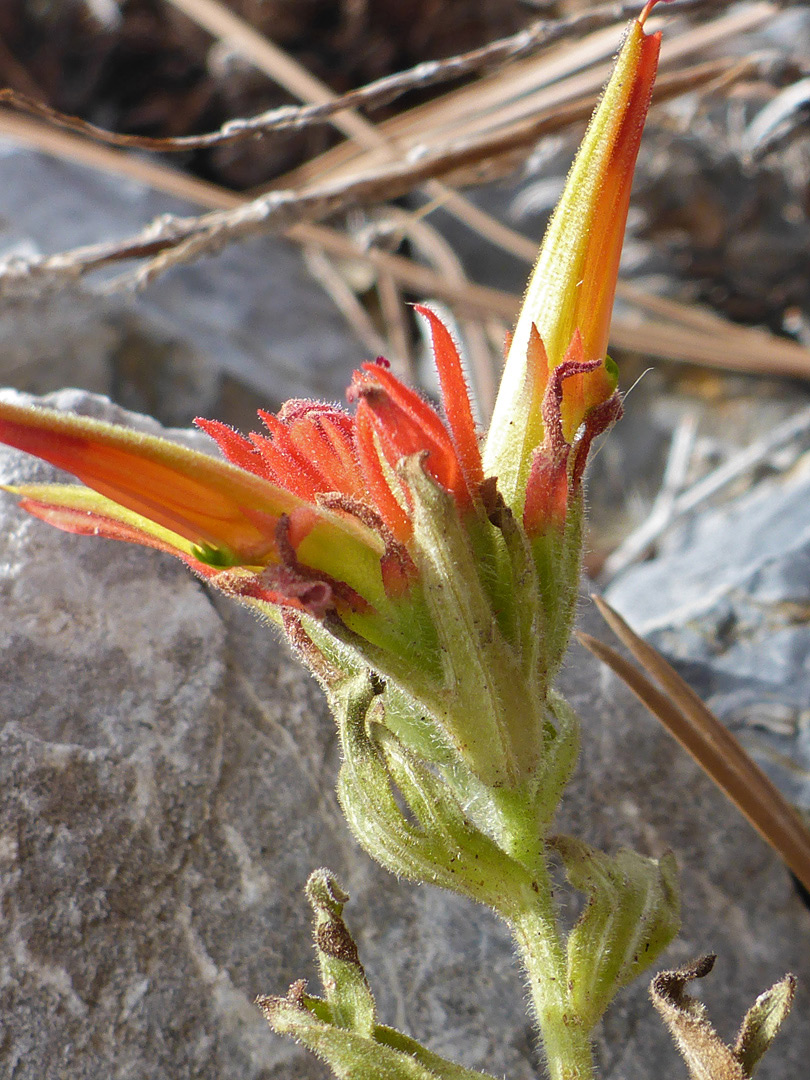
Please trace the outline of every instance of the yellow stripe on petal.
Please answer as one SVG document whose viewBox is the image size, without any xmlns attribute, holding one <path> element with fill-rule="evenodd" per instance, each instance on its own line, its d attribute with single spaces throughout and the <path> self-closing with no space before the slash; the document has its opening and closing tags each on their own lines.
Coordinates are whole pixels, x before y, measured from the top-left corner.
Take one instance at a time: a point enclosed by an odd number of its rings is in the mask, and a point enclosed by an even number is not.
<svg viewBox="0 0 810 1080">
<path fill-rule="evenodd" d="M 75 484 L 27 484 L 23 485 L 0 485 L 1 489 L 20 498 L 24 509 L 50 524 L 69 532 L 113 534 L 116 525 L 122 526 L 133 534 L 142 534 L 144 543 L 150 541 L 164 550 L 169 550 L 184 558 L 195 557 L 195 545 L 185 538 L 127 509 L 84 486 Z M 110 529 L 104 528 L 104 523 L 109 523 Z M 83 528 L 82 517 L 87 522 Z"/>
<path fill-rule="evenodd" d="M 62 514 L 55 504 L 49 512 L 32 488 L 30 511 L 70 531 L 77 531 L 81 521 L 69 512 L 96 514 L 152 539 L 152 544 L 211 567 L 239 566 L 257 568 L 279 561 L 275 532 L 280 519 L 306 515 L 311 524 L 296 547 L 299 562 L 343 581 L 374 606 L 386 599 L 379 563 L 385 547 L 377 533 L 355 518 L 316 507 L 259 476 L 208 455 L 162 439 L 92 419 L 46 409 L 0 403 L 0 441 L 45 460 L 74 475 L 96 494 L 77 494 L 84 490 L 76 485 L 66 487 L 70 494 L 60 494 Z M 64 485 L 46 485 L 53 492 L 66 490 Z M 119 538 L 145 542 L 122 534 Z M 27 498 L 26 489 L 16 489 Z"/>
</svg>

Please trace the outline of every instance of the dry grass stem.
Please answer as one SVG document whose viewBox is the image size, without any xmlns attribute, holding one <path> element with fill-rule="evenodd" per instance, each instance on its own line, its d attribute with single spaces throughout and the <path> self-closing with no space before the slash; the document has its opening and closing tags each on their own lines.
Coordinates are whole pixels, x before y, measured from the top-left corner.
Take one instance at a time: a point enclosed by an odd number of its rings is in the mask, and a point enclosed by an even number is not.
<svg viewBox="0 0 810 1080">
<path fill-rule="evenodd" d="M 222 41 L 226 41 L 292 94 L 313 105 L 334 103 L 337 95 L 281 49 L 264 38 L 217 0 L 168 0 Z M 343 109 L 334 115 L 333 122 L 335 127 L 365 150 L 382 152 L 384 163 L 402 160 L 395 148 L 390 147 L 386 138 L 373 123 L 353 109 Z M 473 228 L 489 224 L 487 218 L 464 198 L 435 179 L 436 172 L 425 176 L 422 186 L 429 198 L 442 200 L 447 209 Z M 396 197 L 388 193 L 387 199 Z M 499 223 L 493 222 L 496 231 Z M 322 176 L 315 182 L 322 182 Z"/>
<path fill-rule="evenodd" d="M 389 273 L 381 272 L 376 275 L 376 284 L 380 305 L 381 315 L 385 323 L 387 340 L 390 344 L 386 354 L 396 375 L 411 385 L 416 385 L 418 381 L 416 368 L 411 346 L 408 316 L 404 296 L 397 279 Z"/>
<path fill-rule="evenodd" d="M 390 207 L 385 209 L 379 219 L 376 231 L 380 237 L 393 233 L 396 238 L 408 239 L 419 258 L 437 272 L 436 276 L 452 284 L 460 297 L 471 287 L 461 261 L 445 238 L 418 214 L 409 213 L 398 208 Z M 464 350 L 471 376 L 471 386 L 481 417 L 489 417 L 493 409 L 498 382 L 498 373 L 493 362 L 492 351 L 486 338 L 486 333 L 481 321 L 489 312 L 479 307 L 470 308 L 456 304 L 461 335 L 465 346 Z M 430 299 L 448 299 L 431 290 L 421 290 Z M 365 233 L 367 243 L 372 238 L 368 229 Z"/>
<path fill-rule="evenodd" d="M 576 103 L 557 116 L 544 116 L 505 136 L 473 138 L 415 159 L 386 162 L 368 172 L 326 179 L 295 190 L 274 190 L 230 210 L 214 211 L 197 218 L 163 217 L 139 234 L 116 244 L 93 245 L 43 259 L 17 260 L 0 274 L 0 289 L 7 289 L 24 277 L 34 277 L 41 283 L 57 284 L 61 277 L 79 276 L 121 259 L 142 258 L 160 252 L 153 265 L 137 275 L 137 284 L 146 283 L 174 265 L 220 250 L 224 245 L 252 234 L 284 230 L 299 221 L 316 220 L 356 207 L 368 206 L 394 199 L 435 178 L 513 150 L 532 146 L 540 135 L 567 125 L 575 119 L 585 119 L 590 114 L 592 101 Z M 660 96 L 681 92 L 683 75 L 676 78 L 674 87 L 662 79 Z"/>
<path fill-rule="evenodd" d="M 638 528 L 634 529 L 606 560 L 600 575 L 600 581 L 606 582 L 643 556 L 649 549 L 653 539 L 662 534 L 674 520 L 676 499 L 684 489 L 696 442 L 697 420 L 694 412 L 690 412 L 681 419 L 672 437 L 660 488 L 645 520 Z"/>
<path fill-rule="evenodd" d="M 477 136 L 504 134 L 541 116 L 551 117 L 574 102 L 596 101 L 610 69 L 610 63 L 619 42 L 622 28 L 616 26 L 588 35 L 573 45 L 552 48 L 541 56 L 513 64 L 460 89 L 451 91 L 428 103 L 405 111 L 375 127 L 375 134 L 338 145 L 276 181 L 273 186 L 295 186 L 327 173 L 332 176 L 381 162 L 394 151 L 400 156 L 415 153 L 429 153 L 447 142 Z M 694 28 L 667 22 L 667 35 L 662 48 L 660 78 L 686 72 L 688 57 L 700 57 L 709 48 L 726 44 L 730 38 L 754 30 L 773 18 L 776 8 L 772 3 L 762 2 L 721 15 Z M 703 75 L 708 81 L 721 80 L 741 62 L 738 56 L 715 59 L 718 68 Z M 691 79 L 702 65 L 698 63 L 688 69 Z"/>
<path fill-rule="evenodd" d="M 320 246 L 305 245 L 302 250 L 307 269 L 330 297 L 335 305 L 342 314 L 365 350 L 374 356 L 387 354 L 389 343 L 376 329 L 371 317 L 345 276 Z M 395 353 L 389 358 L 393 364 L 400 359 L 399 354 Z"/>
<path fill-rule="evenodd" d="M 715 366 L 719 368 L 810 378 L 810 349 L 760 330 L 736 326 L 704 309 L 648 294 L 622 281 L 616 294 L 638 310 L 615 313 L 612 326 L 612 345 L 656 357 Z M 210 208 L 239 208 L 245 204 L 245 197 L 162 166 L 51 128 L 41 122 L 0 110 L 0 131 L 19 142 L 46 153 L 144 183 L 167 194 Z M 519 306 L 518 296 L 467 281 L 459 282 L 413 260 L 389 253 L 323 224 L 298 223 L 284 233 L 297 244 L 316 244 L 339 258 L 364 260 L 380 272 L 389 274 L 404 288 L 418 295 L 440 298 L 472 316 L 500 318 L 512 324 Z M 53 257 L 48 269 L 46 256 L 30 263 L 18 259 L 0 269 L 0 292 L 34 294 L 75 282 L 94 269 L 93 249 L 101 248 L 113 262 L 153 255 L 172 242 L 168 235 L 140 238 L 139 243 L 98 245 Z M 520 236 L 527 249 L 536 250 L 534 243 Z"/>
<path fill-rule="evenodd" d="M 340 147 L 311 164 L 313 182 L 300 189 L 267 193 L 267 199 L 249 205 L 246 197 L 1 108 L 0 130 L 17 140 L 60 157 L 133 179 L 215 211 L 199 219 L 164 217 L 137 236 L 31 260 L 13 259 L 0 272 L 0 293 L 29 295 L 63 286 L 103 267 L 133 259 L 147 260 L 143 268 L 118 279 L 121 287 L 148 283 L 171 267 L 219 250 L 222 246 L 257 231 L 283 230 L 288 238 L 339 259 L 362 260 L 374 268 L 378 283 L 385 277 L 385 319 L 395 328 L 392 287 L 451 303 L 463 321 L 462 331 L 474 350 L 476 388 L 484 415 L 493 397 L 496 374 L 484 347 L 482 319 L 514 320 L 518 297 L 470 282 L 456 259 L 450 269 L 447 245 L 418 212 L 404 215 L 413 224 L 402 232 L 415 239 L 413 223 L 419 221 L 419 252 L 432 266 L 399 256 L 314 221 L 333 210 L 389 199 L 420 183 L 434 205 L 444 206 L 493 243 L 529 262 L 535 257 L 536 243 L 498 221 L 431 176 L 466 168 L 466 179 L 473 179 L 501 154 L 500 165 L 524 155 L 541 131 L 558 130 L 561 123 L 585 120 L 594 99 L 569 99 L 585 85 L 573 72 L 609 55 L 615 44 L 608 31 L 602 31 L 564 49 L 552 48 L 542 57 L 510 66 L 442 99 L 404 114 L 396 123 L 417 126 L 434 149 L 423 161 L 391 160 L 402 145 L 390 146 L 391 122 L 379 129 L 362 116 L 342 112 L 335 119 L 360 146 Z M 613 321 L 612 345 L 650 355 L 729 368 L 806 377 L 810 376 L 810 350 L 762 331 L 738 327 L 705 310 L 650 295 L 622 281 L 616 294 L 634 310 L 617 312 Z M 292 90 L 331 108 L 335 95 L 271 43 L 214 0 L 170 0 Z M 759 3 L 675 35 L 671 42 L 677 56 L 761 23 L 774 12 L 773 4 Z M 720 59 L 665 77 L 662 85 L 667 96 L 708 80 L 740 76 L 739 62 Z M 539 86 L 551 89 L 545 112 L 501 126 L 496 118 L 504 103 L 531 95 Z M 452 144 L 442 143 L 441 127 L 474 113 L 488 100 L 487 131 Z M 329 156 L 341 152 L 357 156 L 369 171 L 345 170 Z M 494 45 L 491 58 L 517 48 L 517 37 Z M 603 73 L 583 72 L 593 93 Z M 608 8 L 598 8 L 587 15 L 607 19 Z M 430 115 L 437 117 L 438 134 L 431 135 Z M 402 325 L 393 331 L 402 348 Z"/>
<path fill-rule="evenodd" d="M 282 50 L 216 0 L 168 0 L 207 31 L 236 50 L 291 94 L 314 105 L 333 102 L 337 95 Z M 416 142 L 406 153 L 390 123 L 379 127 L 355 111 L 344 110 L 334 116 L 333 125 L 351 140 L 345 148 L 352 157 L 359 152 L 364 158 L 360 170 L 410 154 L 423 156 L 427 151 L 421 136 L 431 130 L 423 109 L 414 109 L 403 115 L 416 119 Z M 587 90 L 594 102 L 608 71 L 608 61 L 617 47 L 617 27 L 587 36 L 569 49 L 550 49 L 550 55 L 532 64 L 539 70 L 531 76 L 543 85 L 579 70 L 594 59 L 603 59 L 606 65 L 597 72 L 597 82 Z M 446 210 L 489 241 L 510 251 L 511 231 L 442 182 L 429 178 L 422 187 L 429 199 L 439 201 Z M 771 3 L 761 2 L 742 12 L 733 12 L 681 36 L 686 42 L 686 51 L 700 49 L 761 24 L 776 11 Z M 297 187 L 307 182 L 321 182 L 326 175 L 335 178 L 335 164 L 329 153 L 314 160 L 306 174 L 298 170 L 275 186 Z M 466 115 L 475 117 L 475 131 L 485 115 L 480 95 L 489 93 L 489 80 L 483 79 L 472 86 Z M 513 64 L 507 73 L 509 86 L 520 76 L 526 65 Z M 684 42 L 677 46 L 668 41 L 666 55 L 684 55 Z M 556 97 L 548 105 L 551 116 L 564 102 Z M 456 109 L 456 95 L 445 95 L 452 109 Z M 457 111 L 451 123 L 451 133 L 461 121 Z M 482 175 L 475 173 L 471 182 L 480 182 Z M 587 60 L 594 48 L 596 40 L 596 55 Z"/>
<path fill-rule="evenodd" d="M 586 634 L 577 635 L 583 645 L 614 671 L 688 752 L 784 861 L 805 887 L 810 890 L 810 833 L 793 808 L 735 738 L 658 652 L 639 637 L 603 599 L 593 596 L 594 601 L 610 627 L 658 686 L 613 648 Z"/>
<path fill-rule="evenodd" d="M 247 118 L 229 120 L 215 131 L 197 135 L 161 138 L 132 135 L 105 130 L 80 118 L 56 110 L 43 101 L 37 87 L 15 62 L 15 81 L 26 84 L 26 92 L 0 88 L 0 102 L 106 145 L 169 152 L 206 149 L 287 130 L 296 130 L 327 123 L 343 110 L 374 109 L 392 103 L 404 94 L 484 72 L 507 63 L 527 57 L 559 41 L 576 37 L 629 19 L 638 13 L 638 0 L 622 4 L 605 4 L 560 18 L 539 19 L 518 33 L 464 53 L 438 60 L 422 62 L 409 69 L 386 76 L 327 101 L 301 106 L 283 105 Z M 209 5 L 184 6 L 184 11 L 197 10 L 200 23 L 226 32 L 232 24 L 221 17 L 214 20 L 206 17 Z M 701 0 L 676 0 L 669 11 L 673 14 L 707 6 Z M 14 60 L 0 40 L 0 72 Z M 714 6 L 725 7 L 734 0 L 722 0 Z M 242 44 L 252 46 L 253 38 L 244 37 Z"/>
</svg>

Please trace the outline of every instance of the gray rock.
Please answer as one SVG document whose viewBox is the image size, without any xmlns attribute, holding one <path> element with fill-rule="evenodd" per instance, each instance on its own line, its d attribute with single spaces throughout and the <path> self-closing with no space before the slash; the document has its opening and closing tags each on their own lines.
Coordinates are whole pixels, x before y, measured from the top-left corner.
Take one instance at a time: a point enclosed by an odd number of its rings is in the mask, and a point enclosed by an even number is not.
<svg viewBox="0 0 810 1080">
<path fill-rule="evenodd" d="M 750 493 L 726 505 L 699 514 L 695 520 L 669 538 L 663 556 L 628 570 L 610 586 L 606 598 L 643 634 L 668 656 L 736 734 L 777 784 L 800 809 L 810 814 L 810 493 L 810 458 L 806 454 L 784 478 L 774 478 L 757 485 Z"/>
<path fill-rule="evenodd" d="M 278 238 L 266 237 L 240 245 L 169 274 L 141 295 L 104 298 L 85 291 L 4 305 L 0 331 L 0 381 L 34 393 L 48 393 L 67 384 L 112 395 L 128 407 L 151 411 L 168 424 L 188 423 L 196 414 L 223 413 L 216 407 L 233 379 L 270 409 L 289 396 L 341 398 L 351 371 L 364 356 L 337 309 L 311 278 L 296 247 Z M 134 234 L 162 214 L 194 215 L 202 209 L 159 193 L 133 181 L 41 155 L 0 139 L 0 258 L 51 253 Z"/>
<path fill-rule="evenodd" d="M 332 724 L 316 688 L 269 629 L 240 608 L 212 595 L 171 558 L 112 542 L 65 536 L 27 517 L 8 498 L 0 501 L 0 662 L 4 674 L 0 711 L 0 850 L 3 923 L 0 932 L 0 1074 L 20 1080 L 166 1080 L 323 1079 L 325 1070 L 299 1048 L 271 1035 L 250 1001 L 260 992 L 281 992 L 292 979 L 314 975 L 308 916 L 300 891 L 311 868 L 328 864 L 354 897 L 347 910 L 385 1022 L 403 1028 L 443 1054 L 514 1080 L 539 1076 L 541 1067 L 524 1010 L 524 992 L 504 927 L 467 901 L 393 880 L 358 851 L 342 822 L 331 787 L 340 761 Z M 730 1036 L 753 997 L 789 969 L 802 980 L 794 1016 L 761 1069 L 762 1079 L 804 1076 L 810 1049 L 810 1028 L 805 1024 L 810 978 L 810 919 L 781 864 L 668 737 L 589 656 L 572 650 L 562 682 L 585 720 L 585 753 L 564 810 L 562 827 L 611 848 L 626 843 L 655 855 L 672 846 L 680 861 L 684 886 L 684 932 L 666 959 L 673 963 L 711 949 L 721 957 L 706 994 L 720 1031 Z M 684 1073 L 646 997 L 645 980 L 620 996 L 599 1033 L 600 1075 L 607 1080 L 631 1080 Z M 8 449 L 0 452 L 0 480 L 51 477 L 53 471 Z M 123 420 L 126 416 L 101 400 L 73 395 L 52 402 Z M 584 625 L 598 633 L 592 609 L 583 606 Z"/>
</svg>

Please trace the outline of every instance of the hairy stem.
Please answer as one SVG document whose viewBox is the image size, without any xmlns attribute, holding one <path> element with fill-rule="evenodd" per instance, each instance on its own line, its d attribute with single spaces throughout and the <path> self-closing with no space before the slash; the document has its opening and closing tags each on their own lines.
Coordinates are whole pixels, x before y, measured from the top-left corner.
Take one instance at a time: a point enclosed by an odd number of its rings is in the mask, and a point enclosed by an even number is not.
<svg viewBox="0 0 810 1080">
<path fill-rule="evenodd" d="M 535 1017 L 540 1031 L 550 1080 L 592 1080 L 594 1075 L 591 1045 L 588 1035 L 570 1003 L 566 952 L 561 937 L 548 873 L 545 867 L 535 880 L 535 891 L 521 899 L 510 914 L 509 921 L 521 960 L 527 973 Z"/>
</svg>

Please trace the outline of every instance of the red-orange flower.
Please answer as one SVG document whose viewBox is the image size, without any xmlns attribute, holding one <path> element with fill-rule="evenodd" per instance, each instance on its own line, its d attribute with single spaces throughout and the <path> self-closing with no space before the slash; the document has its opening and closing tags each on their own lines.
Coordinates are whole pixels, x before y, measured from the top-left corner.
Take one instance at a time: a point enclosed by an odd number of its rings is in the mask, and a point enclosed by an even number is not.
<svg viewBox="0 0 810 1080">
<path fill-rule="evenodd" d="M 631 26 L 545 239 L 511 343 L 493 420 L 482 452 L 457 348 L 445 327 L 429 309 L 418 309 L 430 324 L 444 415 L 395 377 L 384 361 L 361 365 L 348 389 L 354 412 L 312 401 L 289 401 L 277 415 L 261 412 L 262 430 L 245 436 L 214 420 L 197 421 L 223 452 L 225 461 L 159 439 L 80 417 L 0 402 L 0 439 L 72 473 L 83 485 L 26 485 L 14 488 L 26 510 L 63 529 L 137 542 L 174 553 L 223 591 L 280 617 L 299 649 L 316 640 L 310 661 L 348 677 L 369 667 L 386 679 L 385 721 L 427 755 L 453 748 L 478 778 L 495 787 L 514 786 L 535 775 L 553 737 L 548 722 L 549 686 L 564 654 L 573 618 L 581 555 L 582 475 L 591 441 L 620 415 L 615 369 L 604 352 L 635 158 L 657 64 L 658 38 L 642 29 L 650 4 Z"/>
<path fill-rule="evenodd" d="M 396 472 L 401 458 L 421 453 L 425 471 L 455 497 L 460 510 L 470 509 L 483 476 L 474 423 L 458 352 L 449 334 L 432 311 L 418 308 L 431 324 L 442 389 L 449 404 L 446 423 L 426 400 L 395 377 L 381 360 L 356 372 L 348 395 L 358 403 L 355 414 L 316 401 L 288 401 L 277 415 L 259 412 L 265 431 L 244 436 L 218 421 L 199 419 L 196 423 L 219 444 L 228 464 L 170 442 L 92 420 L 0 402 L 0 440 L 69 471 L 86 485 L 28 485 L 15 488 L 26 510 L 64 530 L 138 542 L 177 554 L 199 573 L 243 594 L 323 615 L 331 609 L 365 611 L 402 594 L 415 570 L 407 547 L 412 535 L 407 486 Z M 225 572 L 237 567 L 249 572 L 240 576 Z"/>
<path fill-rule="evenodd" d="M 498 476 L 500 493 L 517 513 L 527 506 L 527 527 L 534 532 L 563 519 L 591 441 L 620 415 L 616 367 L 606 356 L 609 327 L 636 159 L 656 74 L 661 34 L 645 34 L 643 25 L 656 0 L 650 0 L 638 19 L 630 24 L 612 75 L 592 119 L 544 238 L 508 351 L 506 365 L 484 451 L 485 469 Z"/>
</svg>

